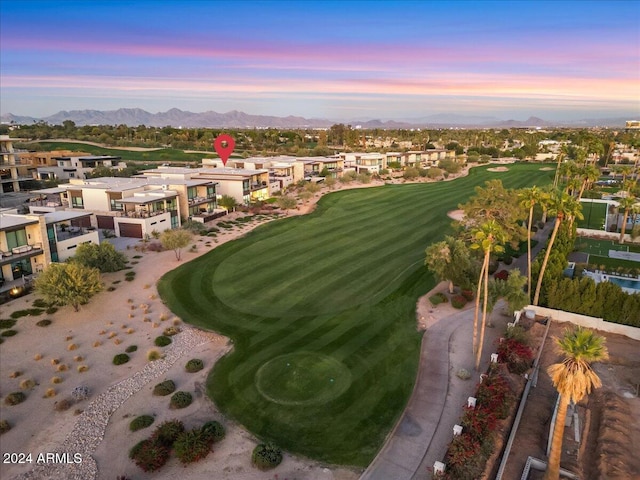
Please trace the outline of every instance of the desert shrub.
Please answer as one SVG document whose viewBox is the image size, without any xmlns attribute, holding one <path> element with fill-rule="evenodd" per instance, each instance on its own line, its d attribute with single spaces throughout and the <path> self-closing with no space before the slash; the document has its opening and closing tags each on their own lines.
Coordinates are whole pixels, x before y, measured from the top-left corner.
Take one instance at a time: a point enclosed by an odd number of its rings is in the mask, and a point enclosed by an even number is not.
<svg viewBox="0 0 640 480">
<path fill-rule="evenodd" d="M 205 458 L 211 450 L 211 443 L 199 428 L 194 430 L 186 431 L 181 433 L 173 444 L 173 448 L 177 458 L 184 464 L 195 462 Z"/>
<path fill-rule="evenodd" d="M 511 265 L 513 261 L 513 257 L 509 255 L 506 255 L 502 260 L 502 262 L 506 265 Z"/>
<path fill-rule="evenodd" d="M 20 382 L 20 385 L 19 385 L 22 390 L 29 390 L 35 387 L 36 386 L 36 382 L 34 380 L 30 379 L 25 379 Z"/>
<path fill-rule="evenodd" d="M 12 427 L 11 426 L 7 420 L 0 420 L 0 435 L 5 433 L 9 431 Z"/>
<path fill-rule="evenodd" d="M 160 442 L 153 438 L 149 438 L 141 441 L 130 449 L 129 457 L 139 467 L 146 472 L 156 471 L 166 463 L 169 458 L 170 452 L 169 448 Z"/>
<path fill-rule="evenodd" d="M 16 323 L 17 321 L 14 319 L 4 319 L 0 320 L 0 329 L 9 329 L 13 327 Z"/>
<path fill-rule="evenodd" d="M 215 443 L 223 439 L 225 435 L 225 429 L 219 422 L 215 421 L 207 421 L 201 428 L 201 432 L 210 443 Z"/>
<path fill-rule="evenodd" d="M 185 429 L 183 424 L 180 420 L 175 419 L 166 421 L 156 427 L 151 438 L 163 445 L 170 448 L 178 437 Z"/>
<path fill-rule="evenodd" d="M 200 359 L 191 359 L 186 363 L 185 367 L 186 371 L 190 373 L 194 373 L 199 371 L 203 369 L 204 367 L 203 361 Z"/>
<path fill-rule="evenodd" d="M 135 418 L 131 421 L 129 425 L 129 429 L 133 432 L 137 431 L 141 429 L 146 428 L 153 424 L 154 420 L 154 417 L 149 415 L 142 415 Z"/>
<path fill-rule="evenodd" d="M 0 333 L 1 336 L 6 337 L 10 337 L 15 335 L 19 332 L 17 330 L 9 329 L 10 330 L 5 330 Z"/>
<path fill-rule="evenodd" d="M 132 346 L 128 346 L 125 350 L 126 353 L 132 353 L 136 351 L 138 347 L 135 345 L 130 345 Z"/>
<path fill-rule="evenodd" d="M 46 314 L 51 315 L 52 315 L 58 311 L 58 307 L 53 306 L 49 306 L 45 311 Z"/>
<path fill-rule="evenodd" d="M 467 302 L 466 298 L 464 296 L 460 295 L 454 295 L 451 300 L 451 304 L 454 308 L 459 309 L 463 308 Z"/>
<path fill-rule="evenodd" d="M 55 410 L 59 412 L 65 411 L 70 409 L 73 404 L 72 400 L 68 398 L 55 402 L 54 409 Z"/>
<path fill-rule="evenodd" d="M 121 365 L 127 363 L 130 359 L 129 355 L 125 353 L 121 353 L 114 356 L 113 360 L 113 364 L 116 365 Z"/>
<path fill-rule="evenodd" d="M 164 330 L 163 335 L 168 336 L 172 336 L 177 334 L 181 332 L 181 330 L 179 327 L 173 326 L 169 326 L 171 327 L 168 327 Z"/>
<path fill-rule="evenodd" d="M 152 349 L 147 352 L 147 360 L 150 361 L 154 361 L 162 358 L 162 354 L 159 351 L 155 350 Z"/>
<path fill-rule="evenodd" d="M 21 403 L 25 400 L 26 400 L 26 395 L 22 392 L 12 392 L 7 395 L 4 400 L 4 403 L 9 406 L 14 406 Z"/>
<path fill-rule="evenodd" d="M 448 302 L 448 298 L 444 294 L 440 292 L 433 295 L 429 297 L 430 302 L 435 306 L 442 303 L 446 303 Z"/>
<path fill-rule="evenodd" d="M 260 444 L 256 446 L 252 453 L 252 464 L 260 470 L 266 470 L 274 468 L 282 462 L 283 456 L 280 448 L 270 443 L 265 444 Z"/>
<path fill-rule="evenodd" d="M 445 460 L 447 467 L 445 478 L 449 479 L 464 480 L 473 480 L 477 478 L 481 475 L 485 465 L 485 460 L 480 456 L 481 448 L 481 443 L 468 432 L 455 437 L 450 445 L 446 455 Z"/>
<path fill-rule="evenodd" d="M 48 319 L 44 319 L 37 322 L 36 325 L 40 327 L 44 327 L 49 326 L 52 322 L 52 321 Z"/>
<path fill-rule="evenodd" d="M 154 387 L 153 391 L 153 395 L 160 396 L 164 396 L 168 395 L 172 393 L 176 390 L 176 384 L 171 380 L 165 380 Z"/>
<path fill-rule="evenodd" d="M 170 402 L 170 408 L 176 409 L 180 409 L 188 407 L 192 402 L 192 396 L 189 392 L 179 391 L 172 395 Z"/>
<path fill-rule="evenodd" d="M 529 335 L 525 329 L 520 325 L 515 325 L 506 329 L 505 338 L 509 339 L 513 339 L 523 344 L 528 345 Z"/>
<path fill-rule="evenodd" d="M 154 343 L 154 344 L 159 347 L 163 347 L 168 345 L 172 343 L 172 342 L 171 338 L 163 335 L 155 338 Z"/>
<path fill-rule="evenodd" d="M 48 307 L 48 303 L 43 299 L 39 298 L 33 301 L 32 306 L 38 308 L 46 308 Z"/>
<path fill-rule="evenodd" d="M 17 319 L 26 316 L 36 316 L 40 315 L 45 312 L 44 311 L 43 309 L 39 308 L 29 308 L 31 309 L 27 309 L 15 311 L 10 314 L 11 319 Z"/>
<path fill-rule="evenodd" d="M 456 372 L 456 376 L 461 379 L 463 380 L 467 380 L 472 377 L 469 371 L 463 368 L 461 368 Z"/>
<path fill-rule="evenodd" d="M 74 388 L 71 394 L 74 401 L 81 401 L 86 399 L 89 398 L 90 394 L 91 393 L 89 388 L 85 385 L 79 385 Z"/>
</svg>

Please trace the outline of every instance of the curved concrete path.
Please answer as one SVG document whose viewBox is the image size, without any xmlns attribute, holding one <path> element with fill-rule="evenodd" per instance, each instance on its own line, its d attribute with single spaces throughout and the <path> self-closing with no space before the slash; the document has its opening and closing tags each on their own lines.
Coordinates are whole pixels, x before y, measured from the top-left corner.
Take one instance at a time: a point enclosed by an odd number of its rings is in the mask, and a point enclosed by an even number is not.
<svg viewBox="0 0 640 480">
<path fill-rule="evenodd" d="M 479 375 L 474 369 L 475 362 L 472 354 L 473 306 L 449 317 L 440 320 L 425 332 L 422 342 L 419 370 L 413 393 L 402 416 L 390 434 L 381 450 L 360 478 L 362 480 L 423 480 L 432 478 L 431 471 L 435 461 L 442 461 L 452 437 L 453 427 L 459 421 L 468 397 L 472 395 L 479 380 Z M 491 318 L 495 328 L 486 328 L 480 372 L 486 371 L 491 353 L 495 351 L 495 343 L 502 334 L 511 318 L 501 315 L 503 303 L 499 302 L 495 307 Z M 554 222 L 548 222 L 543 229 L 537 231 L 534 237 L 539 243 L 531 250 L 533 259 L 546 244 Z M 506 268 L 518 268 L 525 275 L 527 266 L 526 255 L 522 255 Z M 462 367 L 472 373 L 472 379 L 465 381 L 459 379 L 454 375 Z"/>
</svg>

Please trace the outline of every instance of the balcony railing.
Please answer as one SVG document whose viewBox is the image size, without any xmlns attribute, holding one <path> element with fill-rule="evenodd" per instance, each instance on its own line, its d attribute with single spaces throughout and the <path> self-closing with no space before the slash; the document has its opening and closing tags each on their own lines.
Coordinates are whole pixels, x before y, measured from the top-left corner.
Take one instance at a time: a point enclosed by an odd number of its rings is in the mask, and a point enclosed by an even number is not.
<svg viewBox="0 0 640 480">
<path fill-rule="evenodd" d="M 195 197 L 188 199 L 188 202 L 189 206 L 197 205 L 198 204 L 207 203 L 215 199 L 215 195 L 211 195 L 213 196 L 201 197 Z"/>
<path fill-rule="evenodd" d="M 36 241 L 36 243 L 19 246 L 7 251 L 0 251 L 0 261 L 5 262 L 8 260 L 16 260 L 26 256 L 31 256 L 35 254 L 40 254 L 43 250 L 42 243 Z"/>
<path fill-rule="evenodd" d="M 145 211 L 130 211 L 122 212 L 121 216 L 131 218 L 148 218 L 160 215 L 171 211 L 173 210 L 164 209 L 162 210 L 157 210 L 149 212 Z"/>
</svg>

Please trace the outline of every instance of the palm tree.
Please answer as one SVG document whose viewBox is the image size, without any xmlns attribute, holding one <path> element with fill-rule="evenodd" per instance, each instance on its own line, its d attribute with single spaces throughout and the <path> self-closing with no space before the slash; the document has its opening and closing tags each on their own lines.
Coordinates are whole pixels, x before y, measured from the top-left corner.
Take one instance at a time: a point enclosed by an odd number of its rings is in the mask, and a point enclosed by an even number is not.
<svg viewBox="0 0 640 480">
<path fill-rule="evenodd" d="M 567 408 L 570 401 L 576 403 L 590 393 L 593 388 L 600 388 L 601 380 L 591 367 L 591 363 L 608 359 L 608 354 L 603 337 L 596 335 L 590 330 L 577 327 L 575 329 L 566 331 L 562 338 L 556 339 L 556 344 L 560 352 L 564 357 L 562 362 L 551 365 L 547 371 L 559 395 L 559 401 L 548 464 L 544 480 L 558 480 L 563 438 Z"/>
<path fill-rule="evenodd" d="M 557 165 L 553 183 L 553 188 L 557 188 L 559 177 L 560 177 L 562 160 L 566 153 L 566 147 L 562 146 L 560 153 L 558 155 L 558 163 Z"/>
<path fill-rule="evenodd" d="M 572 223 L 574 218 L 582 219 L 581 204 L 573 197 L 564 192 L 554 191 L 549 200 L 548 209 L 551 214 L 556 216 L 553 230 L 548 244 L 546 248 L 545 256 L 543 260 L 539 274 L 533 302 L 533 305 L 538 305 L 539 297 L 543 278 L 553 244 L 557 235 L 558 230 L 563 220 L 567 219 Z"/>
<path fill-rule="evenodd" d="M 582 182 L 578 196 L 578 200 L 581 199 L 585 189 L 590 186 L 597 181 L 600 176 L 600 170 L 593 165 L 587 165 L 580 170 L 581 178 Z"/>
<path fill-rule="evenodd" d="M 629 165 L 623 165 L 618 167 L 619 174 L 620 172 L 622 176 L 622 184 L 624 185 L 627 176 L 632 174 L 633 172 L 633 167 Z"/>
<path fill-rule="evenodd" d="M 484 252 L 484 257 L 479 277 L 474 318 L 474 329 L 473 338 L 474 352 L 476 356 L 476 360 L 475 369 L 479 369 L 484 337 L 487 313 L 487 308 L 489 295 L 488 288 L 488 276 L 490 256 L 492 252 L 501 252 L 505 249 L 501 246 L 505 243 L 507 237 L 501 226 L 494 219 L 486 222 L 479 228 L 472 230 L 473 238 L 472 249 L 480 249 Z M 478 321 L 480 292 L 484 289 L 483 296 L 483 311 L 479 342 L 477 339 L 478 335 Z"/>
<path fill-rule="evenodd" d="M 624 237 L 626 230 L 626 226 L 628 217 L 630 212 L 634 206 L 636 202 L 636 198 L 631 195 L 626 197 L 619 200 L 619 208 L 623 208 L 624 212 L 622 224 L 621 231 L 619 239 L 619 243 L 622 244 L 624 243 Z"/>
<path fill-rule="evenodd" d="M 520 204 L 525 208 L 529 208 L 529 213 L 527 235 L 527 273 L 528 277 L 527 290 L 527 295 L 530 302 L 531 296 L 531 229 L 533 221 L 533 214 L 535 205 L 541 201 L 543 195 L 541 191 L 538 187 L 534 186 L 530 188 L 521 190 L 519 194 Z"/>
</svg>

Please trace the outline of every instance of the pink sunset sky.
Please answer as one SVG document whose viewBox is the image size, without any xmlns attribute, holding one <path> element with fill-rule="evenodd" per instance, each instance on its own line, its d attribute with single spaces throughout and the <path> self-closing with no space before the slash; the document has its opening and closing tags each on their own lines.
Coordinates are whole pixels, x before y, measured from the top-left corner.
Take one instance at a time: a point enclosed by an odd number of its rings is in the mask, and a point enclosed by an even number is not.
<svg viewBox="0 0 640 480">
<path fill-rule="evenodd" d="M 411 119 L 441 113 L 523 119 L 533 115 L 552 120 L 640 116 L 640 1 L 435 2 L 335 1 L 264 2 L 170 1 L 88 1 L 12 2 L 0 0 L 0 112 L 44 117 L 60 110 L 138 107 L 154 112 L 177 108 L 199 112 L 241 110 L 251 114 L 284 115 L 340 119 Z"/>
</svg>

